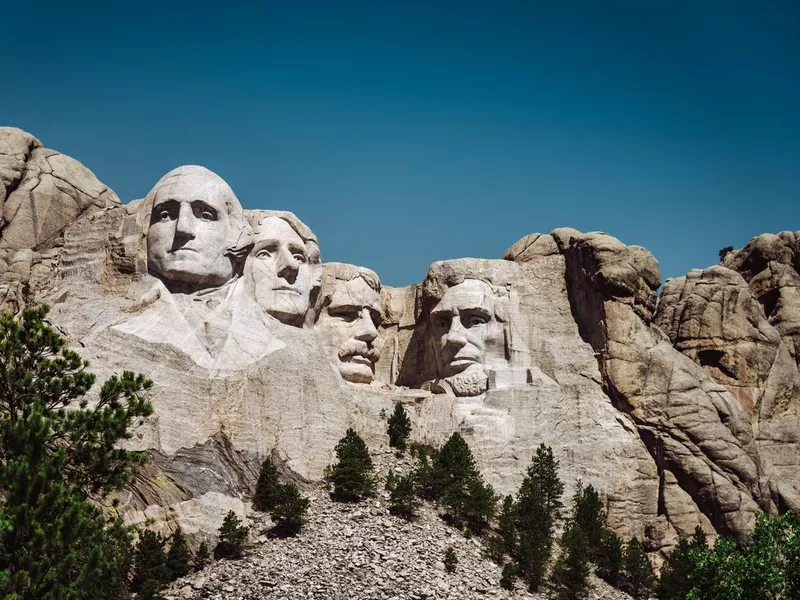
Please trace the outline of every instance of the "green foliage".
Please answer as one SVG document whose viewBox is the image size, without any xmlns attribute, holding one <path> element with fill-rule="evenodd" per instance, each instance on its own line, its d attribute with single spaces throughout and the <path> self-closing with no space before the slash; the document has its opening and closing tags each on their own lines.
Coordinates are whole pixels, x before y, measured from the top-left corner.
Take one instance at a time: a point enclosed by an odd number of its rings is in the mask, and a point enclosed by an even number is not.
<svg viewBox="0 0 800 600">
<path fill-rule="evenodd" d="M 421 455 L 415 475 L 418 486 L 418 492 L 423 498 L 441 501 L 449 516 L 458 524 L 465 522 L 470 528 L 478 532 L 483 530 L 496 511 L 497 498 L 492 487 L 484 482 L 467 443 L 459 433 L 455 431 L 439 451 L 434 453 L 433 459 L 430 463 L 425 455 Z"/>
<path fill-rule="evenodd" d="M 519 570 L 528 583 L 529 591 L 536 592 L 543 581 L 552 550 L 554 529 L 563 505 L 561 501 L 564 487 L 558 476 L 558 464 L 550 448 L 543 444 L 537 449 L 518 492 L 516 503 L 516 527 L 518 534 L 516 558 Z"/>
<path fill-rule="evenodd" d="M 91 408 L 85 396 L 96 378 L 85 370 L 89 364 L 65 346 L 65 341 L 46 322 L 47 306 L 25 310 L 18 319 L 6 314 L 0 317 L 0 597 L 30 599 L 121 598 L 125 593 L 125 582 L 132 555 L 130 530 L 117 519 L 106 519 L 96 506 L 85 501 L 90 498 L 99 499 L 128 483 L 133 467 L 144 462 L 146 455 L 117 448 L 119 440 L 131 438 L 130 429 L 153 410 L 140 394 L 152 384 L 145 377 L 126 372 L 105 382 Z"/>
<path fill-rule="evenodd" d="M 338 459 L 338 463 L 332 467 L 331 476 L 334 490 L 333 494 L 335 499 L 342 501 L 357 501 L 375 494 L 376 483 L 373 471 L 373 464 L 366 445 L 353 429 L 349 428 L 344 436 L 337 444 L 335 449 Z"/>
<path fill-rule="evenodd" d="M 253 499 L 253 508 L 259 511 L 266 512 L 275 507 L 279 495 L 282 490 L 277 469 L 269 457 L 262 464 Z"/>
<path fill-rule="evenodd" d="M 503 541 L 505 548 L 505 552 L 512 556 L 516 553 L 517 541 L 516 514 L 516 508 L 512 495 L 508 495 L 504 498 L 498 522 L 498 528 L 499 534 Z"/>
<path fill-rule="evenodd" d="M 590 550 L 590 556 L 592 560 L 597 560 L 601 539 L 606 523 L 606 516 L 598 492 L 590 485 L 584 488 L 578 479 L 576 492 L 573 498 L 573 513 L 572 517 L 575 523 L 586 535 Z"/>
<path fill-rule="evenodd" d="M 624 555 L 624 573 L 626 586 L 631 594 L 636 598 L 650 593 L 655 583 L 655 577 L 652 566 L 641 542 L 635 536 L 627 543 Z"/>
<path fill-rule="evenodd" d="M 728 246 L 721 248 L 718 252 L 719 260 L 720 264 L 728 254 L 734 250 L 733 246 Z"/>
<path fill-rule="evenodd" d="M 159 533 L 147 529 L 141 532 L 134 556 L 134 574 L 131 586 L 135 592 L 145 589 L 151 594 L 160 589 L 170 581 L 171 573 L 167 563 L 165 552 L 165 538 Z"/>
<path fill-rule="evenodd" d="M 559 600 L 579 600 L 585 598 L 588 594 L 588 585 L 590 549 L 587 533 L 575 522 L 571 522 L 565 529 L 561 539 L 562 553 L 555 565 L 552 578 Z"/>
<path fill-rule="evenodd" d="M 406 476 L 396 477 L 389 489 L 390 495 L 390 500 L 389 511 L 393 514 L 397 515 L 408 520 L 414 519 L 421 503 L 416 494 L 416 487 L 413 473 Z M 389 482 L 387 478 L 387 486 Z"/>
<path fill-rule="evenodd" d="M 194 565 L 197 570 L 201 569 L 205 567 L 208 563 L 210 559 L 210 550 L 209 546 L 207 542 L 203 541 L 200 545 L 194 557 Z"/>
<path fill-rule="evenodd" d="M 405 410 L 401 404 L 397 403 L 392 414 L 387 421 L 387 431 L 390 441 L 390 446 L 402 451 L 405 450 L 407 440 L 411 431 L 411 422 Z"/>
<path fill-rule="evenodd" d="M 620 577 L 624 564 L 624 558 L 622 542 L 618 535 L 609 530 L 605 529 L 601 535 L 599 550 L 596 561 L 596 572 L 598 576 L 613 586 L 618 586 L 620 583 Z"/>
<path fill-rule="evenodd" d="M 505 557 L 506 550 L 505 549 L 505 544 L 501 536 L 497 535 L 490 535 L 484 539 L 484 548 L 487 556 L 493 561 L 499 565 L 501 565 Z"/>
<path fill-rule="evenodd" d="M 297 534 L 305 523 L 307 511 L 310 503 L 309 499 L 301 496 L 299 489 L 293 484 L 280 485 L 274 505 L 270 511 L 270 516 L 275 523 L 273 533 L 280 536 L 292 536 Z"/>
<path fill-rule="evenodd" d="M 692 571 L 689 577 L 692 588 L 686 597 L 692 600 L 710 598 L 722 600 L 744 600 L 752 598 L 763 598 L 787 600 L 797 600 L 800 596 L 800 518 L 790 512 L 778 517 L 768 518 L 762 514 L 758 514 L 756 525 L 745 548 L 741 549 L 731 540 L 719 537 L 712 549 L 700 546 L 689 548 L 689 559 L 692 563 Z"/>
<path fill-rule="evenodd" d="M 443 559 L 445 570 L 449 573 L 454 573 L 456 569 L 458 563 L 458 559 L 456 553 L 452 547 L 448 547 L 445 552 Z"/>
<path fill-rule="evenodd" d="M 384 489 L 390 492 L 395 486 L 397 477 L 395 473 L 391 467 L 388 472 L 386 477 Z"/>
<path fill-rule="evenodd" d="M 500 584 L 501 588 L 505 589 L 510 591 L 514 589 L 517 576 L 517 571 L 513 563 L 507 563 L 503 568 L 501 575 Z"/>
<path fill-rule="evenodd" d="M 219 530 L 219 541 L 214 552 L 216 558 L 239 558 L 243 555 L 244 547 L 248 534 L 249 528 L 245 526 L 232 510 L 227 513 Z"/>
<path fill-rule="evenodd" d="M 179 527 L 171 537 L 170 542 L 170 547 L 166 558 L 166 562 L 170 575 L 170 580 L 174 580 L 188 574 L 190 565 L 192 561 L 192 554 L 185 537 L 180 527 Z"/>
</svg>

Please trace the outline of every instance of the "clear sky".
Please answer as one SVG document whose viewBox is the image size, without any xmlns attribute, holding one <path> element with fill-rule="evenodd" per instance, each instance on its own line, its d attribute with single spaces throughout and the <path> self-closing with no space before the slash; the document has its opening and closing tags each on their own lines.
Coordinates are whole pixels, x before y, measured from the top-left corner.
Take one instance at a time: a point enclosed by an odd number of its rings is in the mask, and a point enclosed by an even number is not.
<svg viewBox="0 0 800 600">
<path fill-rule="evenodd" d="M 27 0 L 4 4 L 0 54 L 3 58 L 0 124 L 28 129 L 48 146 L 80 159 L 126 202 L 144 195 L 160 176 L 179 164 L 202 164 L 226 178 L 246 208 L 291 209 L 319 235 L 323 261 L 353 262 L 375 269 L 387 285 L 405 285 L 422 279 L 431 261 L 464 256 L 495 258 L 521 236 L 565 226 L 610 232 L 626 243 L 644 245 L 659 259 L 664 279 L 715 263 L 720 246 L 740 246 L 757 233 L 800 229 L 800 2 L 796 0 L 672 0 L 660 2 L 637 0 L 435 2 L 336 1 L 50 2 Z"/>
</svg>

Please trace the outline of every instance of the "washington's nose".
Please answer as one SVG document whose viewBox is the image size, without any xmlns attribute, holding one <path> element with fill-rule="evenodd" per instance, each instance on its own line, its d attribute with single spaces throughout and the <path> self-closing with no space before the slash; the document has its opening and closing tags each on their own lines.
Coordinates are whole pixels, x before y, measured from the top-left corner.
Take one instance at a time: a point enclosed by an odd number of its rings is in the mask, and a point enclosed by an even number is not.
<svg viewBox="0 0 800 600">
<path fill-rule="evenodd" d="M 280 249 L 278 252 L 276 268 L 277 275 L 291 283 L 294 283 L 299 271 L 300 263 L 287 249 Z"/>
<path fill-rule="evenodd" d="M 184 242 L 195 238 L 195 219 L 191 207 L 187 204 L 181 204 L 178 215 L 175 228 L 175 234 L 176 242 Z"/>
<path fill-rule="evenodd" d="M 363 309 L 358 321 L 357 328 L 355 335 L 356 339 L 367 342 L 373 342 L 378 336 L 378 331 L 373 322 L 370 314 L 367 309 Z"/>
</svg>

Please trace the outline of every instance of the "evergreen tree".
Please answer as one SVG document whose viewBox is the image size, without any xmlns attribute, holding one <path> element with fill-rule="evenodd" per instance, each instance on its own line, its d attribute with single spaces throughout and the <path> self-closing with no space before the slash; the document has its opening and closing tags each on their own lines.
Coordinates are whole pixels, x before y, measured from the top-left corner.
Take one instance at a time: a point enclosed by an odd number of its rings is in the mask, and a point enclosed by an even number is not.
<svg viewBox="0 0 800 600">
<path fill-rule="evenodd" d="M 501 512 L 498 521 L 498 528 L 499 534 L 504 543 L 505 550 L 508 554 L 513 556 L 516 552 L 517 543 L 516 514 L 516 509 L 512 495 L 507 495 L 503 501 Z"/>
<path fill-rule="evenodd" d="M 337 444 L 335 449 L 339 463 L 333 466 L 331 474 L 334 490 L 333 494 L 335 499 L 342 501 L 357 501 L 375 494 L 376 483 L 373 471 L 373 464 L 366 445 L 353 429 L 349 428 L 344 436 Z"/>
<path fill-rule="evenodd" d="M 553 574 L 553 582 L 558 593 L 559 600 L 579 600 L 585 598 L 588 594 L 589 558 L 589 546 L 588 537 L 582 528 L 576 522 L 572 522 L 565 529 L 561 541 L 562 553 L 557 562 Z"/>
<path fill-rule="evenodd" d="M 448 547 L 445 552 L 443 560 L 444 565 L 445 569 L 448 573 L 454 573 L 456 569 L 458 562 L 457 555 L 452 547 Z"/>
<path fill-rule="evenodd" d="M 202 541 L 194 557 L 194 565 L 196 569 L 203 569 L 208 563 L 210 559 L 210 549 L 208 544 L 206 541 Z"/>
<path fill-rule="evenodd" d="M 144 462 L 147 455 L 120 449 L 117 442 L 130 437 L 130 429 L 153 410 L 140 394 L 152 384 L 144 377 L 126 372 L 105 382 L 90 409 L 86 395 L 96 378 L 85 370 L 89 364 L 67 348 L 63 339 L 46 322 L 47 306 L 24 310 L 18 319 L 6 314 L 0 317 L 0 597 L 24 599 L 55 598 L 78 599 L 121 598 L 125 592 L 125 582 L 132 555 L 130 530 L 117 519 L 107 519 L 96 506 L 87 502 L 88 498 L 99 499 L 128 483 L 133 467 Z"/>
<path fill-rule="evenodd" d="M 299 489 L 293 484 L 286 484 L 281 486 L 273 507 L 270 511 L 270 516 L 275 523 L 274 533 L 281 536 L 291 536 L 295 535 L 300 531 L 306 520 L 306 514 L 310 503 L 309 499 L 301 496 Z"/>
<path fill-rule="evenodd" d="M 484 543 L 484 548 L 487 556 L 494 562 L 499 565 L 502 565 L 506 554 L 504 540 L 498 535 L 490 535 L 485 538 Z"/>
<path fill-rule="evenodd" d="M 624 556 L 624 563 L 625 577 L 628 589 L 636 599 L 643 595 L 648 595 L 652 589 L 655 582 L 655 578 L 652 566 L 641 542 L 635 536 L 627 544 Z"/>
<path fill-rule="evenodd" d="M 511 591 L 515 588 L 515 582 L 517 575 L 516 569 L 513 563 L 507 563 L 503 568 L 501 575 L 500 584 L 501 588 Z"/>
<path fill-rule="evenodd" d="M 243 555 L 244 547 L 248 534 L 249 528 L 243 525 L 241 521 L 232 510 L 227 513 L 219 530 L 219 541 L 214 552 L 216 558 L 239 558 Z"/>
<path fill-rule="evenodd" d="M 134 573 L 131 586 L 135 592 L 145 589 L 151 594 L 165 586 L 171 580 L 171 573 L 167 563 L 165 551 L 165 538 L 159 533 L 144 529 L 141 533 L 134 556 Z"/>
<path fill-rule="evenodd" d="M 400 403 L 396 403 L 394 410 L 387 423 L 387 431 L 390 441 L 390 446 L 402 451 L 406 449 L 406 443 L 411 431 L 411 422 L 404 408 Z"/>
<path fill-rule="evenodd" d="M 577 526 L 581 528 L 586 535 L 590 550 L 590 555 L 593 561 L 597 558 L 601 542 L 601 538 L 606 522 L 606 516 L 598 492 L 590 485 L 584 488 L 580 479 L 577 484 L 576 492 L 573 498 L 573 518 Z"/>
<path fill-rule="evenodd" d="M 253 508 L 258 511 L 267 512 L 274 508 L 281 490 L 281 483 L 280 483 L 277 469 L 269 457 L 262 464 L 253 499 Z"/>
<path fill-rule="evenodd" d="M 396 478 L 390 490 L 390 500 L 389 511 L 393 514 L 397 515 L 409 520 L 415 517 L 421 503 L 417 497 L 413 473 L 409 475 Z"/>
<path fill-rule="evenodd" d="M 384 485 L 385 490 L 390 492 L 394 489 L 396 482 L 397 477 L 395 473 L 391 467 L 387 474 L 385 482 L 385 487 Z"/>
<path fill-rule="evenodd" d="M 544 578 L 552 549 L 554 529 L 563 506 L 561 499 L 564 487 L 558 476 L 558 464 L 550 448 L 542 444 L 534 456 L 519 490 L 516 503 L 518 542 L 516 556 L 519 571 L 524 575 L 532 592 L 537 591 Z"/>
<path fill-rule="evenodd" d="M 680 538 L 676 547 L 670 552 L 661 570 L 657 587 L 657 597 L 661 600 L 684 600 L 692 588 L 691 577 L 695 567 L 692 549 L 692 544 L 687 538 Z"/>
<path fill-rule="evenodd" d="M 166 558 L 166 562 L 170 575 L 170 580 L 174 580 L 188 574 L 190 565 L 192 561 L 192 554 L 185 537 L 179 526 L 172 536 L 170 542 L 170 547 Z"/>
<path fill-rule="evenodd" d="M 624 558 L 622 542 L 616 534 L 608 529 L 604 529 L 601 535 L 600 548 L 596 561 L 597 567 L 596 573 L 601 578 L 613 586 L 617 587 L 620 583 L 620 577 L 624 564 Z"/>
</svg>

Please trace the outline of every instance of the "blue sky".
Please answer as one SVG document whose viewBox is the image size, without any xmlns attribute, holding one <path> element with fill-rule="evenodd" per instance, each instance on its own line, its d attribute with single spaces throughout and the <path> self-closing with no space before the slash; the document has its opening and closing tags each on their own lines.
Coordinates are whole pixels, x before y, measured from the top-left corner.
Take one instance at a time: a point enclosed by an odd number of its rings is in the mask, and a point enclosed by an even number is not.
<svg viewBox="0 0 800 600">
<path fill-rule="evenodd" d="M 5 28 L 0 40 L 4 83 L 0 99 L 0 124 L 26 128 L 50 147 L 80 159 L 125 201 L 143 196 L 161 175 L 179 164 L 203 164 L 227 179 L 246 208 L 291 209 L 319 235 L 323 261 L 353 262 L 376 269 L 386 285 L 405 285 L 422 279 L 430 262 L 459 256 L 496 257 L 521 236 L 565 226 L 610 232 L 625 243 L 645 245 L 658 259 L 665 279 L 715 263 L 720 246 L 740 246 L 757 233 L 800 229 L 800 4 L 796 1 L 709 1 L 417 2 L 288 1 L 284 2 L 29 2 L 4 7 Z"/>
</svg>

